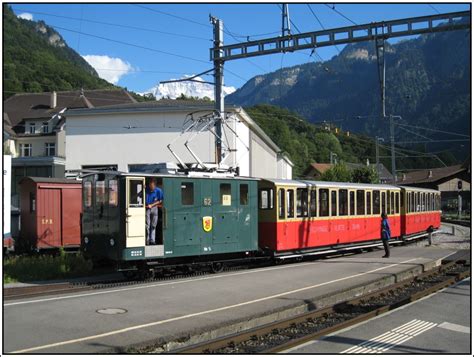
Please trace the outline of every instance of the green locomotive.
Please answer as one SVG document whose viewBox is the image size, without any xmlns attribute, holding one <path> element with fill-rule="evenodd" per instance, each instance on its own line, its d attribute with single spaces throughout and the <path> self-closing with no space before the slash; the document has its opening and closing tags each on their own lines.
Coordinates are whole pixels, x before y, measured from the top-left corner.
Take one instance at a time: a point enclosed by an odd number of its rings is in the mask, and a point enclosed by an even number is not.
<svg viewBox="0 0 474 357">
<path fill-rule="evenodd" d="M 119 270 L 126 272 L 147 271 L 151 273 L 161 266 L 199 264 L 209 263 L 214 270 L 219 270 L 225 262 L 247 258 L 256 254 L 258 249 L 257 179 L 202 174 L 186 175 L 170 175 L 139 173 L 122 173 L 114 171 L 89 173 L 83 176 L 83 210 L 81 224 L 81 245 L 84 255 L 96 261 L 105 260 L 115 262 Z M 156 245 L 147 245 L 145 222 L 146 213 L 145 200 L 145 189 L 149 179 L 153 179 L 164 192 L 163 204 L 159 209 L 159 218 L 156 230 Z"/>
</svg>

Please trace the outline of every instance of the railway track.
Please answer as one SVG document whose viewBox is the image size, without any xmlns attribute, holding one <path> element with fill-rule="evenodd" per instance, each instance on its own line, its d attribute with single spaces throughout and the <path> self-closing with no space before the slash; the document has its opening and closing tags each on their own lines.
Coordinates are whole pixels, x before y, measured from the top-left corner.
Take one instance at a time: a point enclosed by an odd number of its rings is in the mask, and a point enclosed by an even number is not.
<svg viewBox="0 0 474 357">
<path fill-rule="evenodd" d="M 76 283 L 66 283 L 44 284 L 23 287 L 7 288 L 3 288 L 3 295 L 5 300 L 12 300 L 32 298 L 36 297 L 81 292 L 94 290 L 124 287 L 150 283 L 187 279 L 208 275 L 213 273 L 208 269 L 199 269 L 191 270 L 185 268 L 185 271 L 178 269 L 170 269 L 152 278 L 142 279 L 129 279 L 125 278 L 117 279 L 111 279 L 100 281 L 95 280 Z M 273 263 L 267 260 L 261 261 L 257 261 L 251 264 L 237 265 L 230 265 L 223 268 L 222 272 L 230 272 L 247 269 L 260 268 L 267 266 L 271 266 Z M 338 253 L 328 253 L 327 256 L 332 257 L 336 257 L 340 255 L 347 255 L 356 254 L 356 250 L 351 251 L 345 251 Z M 279 264 L 285 264 L 290 262 L 282 261 Z"/>
<path fill-rule="evenodd" d="M 378 291 L 325 308 L 313 311 L 294 317 L 214 340 L 172 351 L 170 352 L 187 354 L 216 353 L 220 354 L 229 353 L 276 353 L 285 351 L 309 341 L 314 340 L 361 322 L 424 297 L 453 284 L 470 276 L 470 263 L 463 260 L 445 263 L 441 266 L 410 279 L 398 283 Z"/>
</svg>

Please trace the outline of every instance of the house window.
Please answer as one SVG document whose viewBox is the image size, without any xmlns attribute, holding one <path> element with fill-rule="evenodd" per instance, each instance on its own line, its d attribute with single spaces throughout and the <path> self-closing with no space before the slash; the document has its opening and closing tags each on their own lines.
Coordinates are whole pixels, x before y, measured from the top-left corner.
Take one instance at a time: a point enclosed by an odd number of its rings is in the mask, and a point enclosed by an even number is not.
<svg viewBox="0 0 474 357">
<path fill-rule="evenodd" d="M 45 133 L 49 133 L 49 123 L 47 122 L 43 122 L 42 127 L 42 132 Z"/>
<path fill-rule="evenodd" d="M 36 130 L 36 128 L 35 123 L 29 123 L 29 133 L 31 134 L 35 134 Z"/>
<path fill-rule="evenodd" d="M 22 157 L 28 157 L 32 156 L 32 144 L 20 144 L 20 153 Z"/>
<path fill-rule="evenodd" d="M 47 143 L 45 144 L 46 152 L 46 156 L 55 156 L 56 152 L 55 151 L 55 143 Z"/>
</svg>

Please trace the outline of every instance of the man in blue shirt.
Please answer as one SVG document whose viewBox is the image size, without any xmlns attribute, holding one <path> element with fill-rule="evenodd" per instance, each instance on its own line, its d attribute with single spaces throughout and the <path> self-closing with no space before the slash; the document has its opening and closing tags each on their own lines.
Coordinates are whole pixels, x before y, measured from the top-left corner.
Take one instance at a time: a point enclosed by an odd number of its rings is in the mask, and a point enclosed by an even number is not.
<svg viewBox="0 0 474 357">
<path fill-rule="evenodd" d="M 382 219 L 381 224 L 381 237 L 383 244 L 385 252 L 385 254 L 382 258 L 389 258 L 390 256 L 389 240 L 391 237 L 391 232 L 389 223 L 387 215 L 384 211 L 381 216 Z"/>
<path fill-rule="evenodd" d="M 160 188 L 156 187 L 156 182 L 153 177 L 148 183 L 146 191 L 146 235 L 147 245 L 155 245 L 156 228 L 158 221 L 158 206 L 161 206 L 163 198 L 163 192 Z"/>
</svg>

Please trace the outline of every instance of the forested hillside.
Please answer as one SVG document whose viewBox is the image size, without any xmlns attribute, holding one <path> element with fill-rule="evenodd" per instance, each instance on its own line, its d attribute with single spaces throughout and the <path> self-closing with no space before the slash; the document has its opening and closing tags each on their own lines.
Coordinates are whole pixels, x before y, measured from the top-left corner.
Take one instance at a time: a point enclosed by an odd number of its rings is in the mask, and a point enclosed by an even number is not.
<svg viewBox="0 0 474 357">
<path fill-rule="evenodd" d="M 244 108 L 248 113 L 276 144 L 289 155 L 294 164 L 294 177 L 299 177 L 311 162 L 329 162 L 331 152 L 335 153 L 340 161 L 355 163 L 366 163 L 367 158 L 371 163 L 375 163 L 375 144 L 374 139 L 365 135 L 338 130 L 333 125 L 328 132 L 324 125 L 316 125 L 308 122 L 296 113 L 267 104 Z M 398 169 L 426 168 L 439 166 L 439 162 L 432 157 L 427 156 L 421 157 L 405 157 L 399 154 L 397 160 Z M 380 147 L 381 162 L 390 169 L 389 149 L 386 145 Z M 441 156 L 448 165 L 454 163 L 453 159 L 446 155 Z M 410 156 L 408 152 L 405 156 Z"/>
<path fill-rule="evenodd" d="M 57 90 L 71 90 L 80 88 L 91 89 L 114 88 L 113 85 L 104 80 L 99 78 L 95 70 L 78 54 L 66 44 L 61 35 L 41 21 L 37 22 L 17 18 L 8 5 L 3 5 L 3 38 L 4 98 L 19 92 L 39 92 Z"/>
<path fill-rule="evenodd" d="M 336 123 L 344 129 L 366 134 L 372 137 L 381 136 L 388 140 L 388 120 L 384 121 L 380 119 L 380 94 L 374 43 L 369 42 L 345 46 L 340 54 L 323 63 L 309 63 L 289 68 L 285 68 L 268 74 L 256 76 L 234 93 L 226 97 L 227 102 L 247 106 L 265 103 L 280 106 L 296 112 L 311 122 L 319 122 L 328 121 Z M 388 46 L 386 56 L 387 63 L 386 80 L 387 113 L 403 117 L 399 123 L 466 134 L 470 133 L 470 32 L 464 30 L 426 35 L 414 39 L 402 41 Z M 463 160 L 469 153 L 468 142 L 451 142 L 447 143 L 427 143 L 426 150 L 438 151 L 447 149 L 456 155 L 459 160 Z M 419 136 L 396 127 L 396 140 L 412 139 L 423 140 Z M 421 130 L 412 130 L 431 139 L 460 139 L 433 132 L 428 135 Z M 426 149 L 424 143 L 421 148 Z"/>
</svg>

